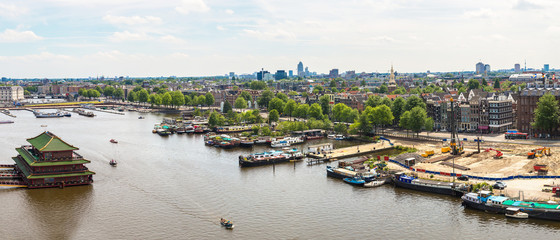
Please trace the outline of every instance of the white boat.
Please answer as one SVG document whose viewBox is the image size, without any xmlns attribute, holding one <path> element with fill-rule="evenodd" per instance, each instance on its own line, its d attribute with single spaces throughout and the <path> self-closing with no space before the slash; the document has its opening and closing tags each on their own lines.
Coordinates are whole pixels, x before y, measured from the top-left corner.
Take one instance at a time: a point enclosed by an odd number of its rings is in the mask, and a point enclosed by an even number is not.
<svg viewBox="0 0 560 240">
<path fill-rule="evenodd" d="M 529 218 L 529 217 L 528 213 L 522 212 L 521 212 L 519 208 L 508 207 L 510 208 L 506 208 L 505 215 L 507 217 L 521 219 L 525 219 Z"/>
<path fill-rule="evenodd" d="M 374 180 L 376 181 L 367 182 L 362 186 L 367 187 L 377 187 L 382 185 L 386 182 L 382 180 L 381 181 L 379 180 Z"/>
<path fill-rule="evenodd" d="M 344 140 L 345 139 L 344 135 L 336 135 L 334 139 L 337 140 Z"/>
<path fill-rule="evenodd" d="M 335 139 L 336 135 L 334 134 L 330 134 L 326 136 L 328 137 L 326 138 L 331 139 Z"/>
<path fill-rule="evenodd" d="M 289 147 L 292 145 L 297 144 L 304 143 L 304 139 L 300 137 L 286 137 L 286 138 L 279 140 L 271 142 L 271 147 L 275 148 L 280 147 Z"/>
</svg>

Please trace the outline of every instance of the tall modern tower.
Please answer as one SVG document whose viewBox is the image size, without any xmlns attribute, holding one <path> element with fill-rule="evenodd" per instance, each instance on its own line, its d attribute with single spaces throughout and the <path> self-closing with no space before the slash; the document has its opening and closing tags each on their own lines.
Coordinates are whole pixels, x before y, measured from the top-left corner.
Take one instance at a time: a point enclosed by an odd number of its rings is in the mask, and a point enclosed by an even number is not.
<svg viewBox="0 0 560 240">
<path fill-rule="evenodd" d="M 544 64 L 543 71 L 545 72 L 549 72 L 550 68 L 549 69 L 549 64 Z"/>
<path fill-rule="evenodd" d="M 514 71 L 517 73 L 521 72 L 520 64 L 518 63 L 517 62 L 514 66 Z"/>
<path fill-rule="evenodd" d="M 479 61 L 476 65 L 476 73 L 479 74 L 484 73 L 485 69 L 485 67 L 484 63 L 480 62 Z"/>
<path fill-rule="evenodd" d="M 301 61 L 300 61 L 297 66 L 297 75 L 303 77 L 305 74 L 303 65 Z"/>
</svg>

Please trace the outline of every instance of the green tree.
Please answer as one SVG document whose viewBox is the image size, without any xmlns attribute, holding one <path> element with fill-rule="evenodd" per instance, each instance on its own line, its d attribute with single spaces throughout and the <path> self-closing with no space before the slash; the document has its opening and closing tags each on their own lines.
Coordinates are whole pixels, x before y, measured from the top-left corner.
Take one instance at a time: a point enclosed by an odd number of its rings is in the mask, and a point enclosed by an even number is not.
<svg viewBox="0 0 560 240">
<path fill-rule="evenodd" d="M 196 97 L 196 103 L 197 105 L 201 105 L 201 106 L 206 104 L 206 100 L 205 95 L 200 95 Z"/>
<path fill-rule="evenodd" d="M 133 91 L 129 93 L 127 98 L 129 102 L 136 102 L 137 100 L 137 96 L 136 92 L 133 92 Z"/>
<path fill-rule="evenodd" d="M 103 94 L 108 97 L 111 96 L 113 96 L 113 94 L 115 90 L 115 88 L 111 86 L 106 86 L 103 91 Z"/>
<path fill-rule="evenodd" d="M 243 109 L 248 107 L 247 102 L 247 100 L 240 96 L 240 97 L 237 98 L 234 103 L 234 107 L 239 109 Z"/>
<path fill-rule="evenodd" d="M 170 93 L 169 92 L 165 92 L 162 97 L 162 104 L 165 106 L 170 106 L 172 103 L 172 97 Z"/>
<path fill-rule="evenodd" d="M 407 130 L 407 137 L 408 135 L 408 130 L 410 130 L 410 111 L 405 111 L 401 116 L 399 122 L 399 126 L 402 128 Z"/>
<path fill-rule="evenodd" d="M 250 88 L 253 90 L 262 90 L 266 88 L 266 83 L 262 81 L 252 81 L 250 84 Z"/>
<path fill-rule="evenodd" d="M 322 109 L 322 113 L 325 115 L 330 115 L 330 98 L 328 96 L 324 95 L 320 97 L 319 98 L 319 103 Z"/>
<path fill-rule="evenodd" d="M 207 92 L 205 96 L 205 103 L 207 106 L 211 106 L 214 105 L 215 101 L 215 99 L 213 95 L 211 94 L 213 93 Z"/>
<path fill-rule="evenodd" d="M 393 102 L 391 108 L 392 112 L 394 117 L 397 122 L 399 121 L 402 114 L 405 110 L 405 106 L 406 104 L 405 99 L 399 96 Z"/>
<path fill-rule="evenodd" d="M 184 105 L 185 105 L 185 96 L 183 95 L 181 91 L 178 90 L 176 91 L 171 92 L 172 102 L 173 105 L 178 107 Z"/>
<path fill-rule="evenodd" d="M 424 109 L 426 109 L 426 105 L 423 100 L 419 97 L 415 95 L 412 95 L 406 99 L 405 110 L 405 111 L 409 111 L 413 109 L 415 107 L 420 107 Z"/>
<path fill-rule="evenodd" d="M 495 79 L 494 84 L 494 89 L 500 89 L 500 83 L 499 79 Z"/>
<path fill-rule="evenodd" d="M 300 118 L 307 118 L 309 114 L 309 105 L 305 104 L 299 104 L 296 108 L 293 115 Z"/>
<path fill-rule="evenodd" d="M 383 84 L 379 87 L 378 92 L 381 93 L 386 93 L 388 92 L 388 88 L 387 85 Z"/>
<path fill-rule="evenodd" d="M 79 88 L 78 93 L 80 96 L 87 97 L 87 90 L 83 88 Z"/>
<path fill-rule="evenodd" d="M 482 78 L 482 86 L 488 86 L 488 83 L 486 79 L 484 78 Z"/>
<path fill-rule="evenodd" d="M 183 105 L 192 105 L 192 101 L 191 97 L 187 94 L 183 96 L 185 97 L 184 98 L 185 104 Z"/>
<path fill-rule="evenodd" d="M 269 122 L 277 122 L 279 119 L 279 114 L 277 110 L 276 109 L 272 109 L 269 113 Z"/>
<path fill-rule="evenodd" d="M 264 136 L 271 136 L 272 132 L 270 128 L 267 126 L 265 126 L 261 128 L 261 131 Z"/>
<path fill-rule="evenodd" d="M 118 99 L 122 99 L 124 96 L 124 90 L 121 88 L 119 88 L 115 90 L 113 94 L 114 97 Z"/>
<path fill-rule="evenodd" d="M 232 111 L 232 106 L 229 102 L 229 101 L 226 100 L 224 103 L 222 112 L 225 113 L 229 113 L 227 112 Z"/>
<path fill-rule="evenodd" d="M 269 90 L 265 90 L 257 100 L 258 105 L 262 108 L 268 108 L 268 105 L 270 101 L 274 98 L 274 96 L 273 92 Z"/>
<path fill-rule="evenodd" d="M 210 128 L 213 128 L 217 126 L 223 125 L 223 122 L 220 121 L 220 116 L 222 116 L 215 111 L 212 111 L 208 119 L 208 124 Z"/>
<path fill-rule="evenodd" d="M 136 86 L 133 90 L 133 92 L 138 92 L 142 90 L 143 88 L 140 86 Z"/>
<path fill-rule="evenodd" d="M 101 87 L 100 86 L 96 86 L 95 89 L 97 92 L 102 93 L 103 91 Z"/>
<path fill-rule="evenodd" d="M 370 95 L 366 101 L 365 105 L 368 106 L 372 107 L 372 108 L 377 106 L 381 104 L 381 97 L 377 95 Z"/>
<path fill-rule="evenodd" d="M 152 107 L 156 104 L 156 96 L 158 95 L 154 94 L 150 94 L 148 98 L 148 102 L 150 102 Z"/>
<path fill-rule="evenodd" d="M 549 93 L 545 93 L 542 97 L 540 97 L 538 102 L 537 107 L 534 112 L 534 120 L 531 125 L 536 129 L 546 132 L 550 134 L 554 130 L 558 128 L 559 124 L 559 118 L 560 114 L 559 109 L 559 103 L 553 95 Z"/>
<path fill-rule="evenodd" d="M 385 105 L 390 108 L 392 107 L 392 103 L 391 99 L 390 99 L 387 97 L 383 97 L 381 101 L 381 105 Z"/>
<path fill-rule="evenodd" d="M 287 101 L 287 102 L 284 106 L 283 112 L 284 114 L 289 116 L 291 121 L 291 117 L 297 106 L 296 102 L 292 99 L 291 99 Z"/>
<path fill-rule="evenodd" d="M 394 118 L 390 108 L 386 105 L 382 104 L 382 105 L 375 107 L 371 113 L 372 114 L 371 118 L 373 119 L 373 123 L 375 124 L 376 128 L 376 133 L 377 131 L 377 126 L 381 126 L 382 127 L 390 124 L 393 122 Z"/>
<path fill-rule="evenodd" d="M 428 117 L 425 122 L 425 129 L 429 135 L 429 132 L 433 131 L 434 127 L 434 122 L 433 118 L 429 117 Z"/>
<path fill-rule="evenodd" d="M 330 82 L 329 87 L 332 88 L 336 88 L 337 86 L 336 82 L 333 78 Z"/>
<path fill-rule="evenodd" d="M 100 92 L 94 89 L 89 89 L 87 92 L 88 97 L 92 98 L 96 98 L 100 97 L 101 93 L 100 95 Z"/>
<path fill-rule="evenodd" d="M 137 95 L 138 101 L 143 103 L 148 102 L 148 100 L 149 94 L 147 90 L 143 89 L 136 93 Z"/>
<path fill-rule="evenodd" d="M 347 125 L 342 123 L 339 123 L 334 125 L 334 130 L 336 133 L 343 134 L 347 134 L 348 130 L 348 129 Z"/>
<path fill-rule="evenodd" d="M 283 93 L 280 92 L 276 94 L 276 97 L 280 99 L 285 102 L 287 102 L 289 99 L 287 95 Z"/>
<path fill-rule="evenodd" d="M 467 85 L 467 86 L 469 90 L 474 89 L 478 89 L 480 84 L 478 80 L 474 79 L 470 79 Z"/>
<path fill-rule="evenodd" d="M 268 111 L 270 111 L 274 109 L 278 111 L 279 113 L 283 113 L 282 112 L 284 108 L 285 102 L 279 98 L 276 97 L 271 100 L 270 101 L 268 107 Z"/>
<path fill-rule="evenodd" d="M 309 108 L 309 117 L 317 119 L 322 119 L 323 117 L 322 109 L 320 105 L 317 103 L 313 103 Z"/>
<path fill-rule="evenodd" d="M 244 98 L 247 101 L 251 101 L 251 103 L 253 99 L 249 92 L 245 91 L 242 91 L 240 95 L 240 97 Z"/>
<path fill-rule="evenodd" d="M 332 117 L 333 121 L 338 122 L 343 121 L 344 118 L 343 113 L 346 108 L 350 108 L 345 104 L 343 103 L 339 103 L 335 105 L 332 110 Z"/>
<path fill-rule="evenodd" d="M 418 107 L 414 107 L 410 112 L 409 126 L 411 130 L 417 133 L 418 136 L 418 133 L 425 127 L 426 117 L 427 119 L 427 114 L 424 108 Z"/>
</svg>

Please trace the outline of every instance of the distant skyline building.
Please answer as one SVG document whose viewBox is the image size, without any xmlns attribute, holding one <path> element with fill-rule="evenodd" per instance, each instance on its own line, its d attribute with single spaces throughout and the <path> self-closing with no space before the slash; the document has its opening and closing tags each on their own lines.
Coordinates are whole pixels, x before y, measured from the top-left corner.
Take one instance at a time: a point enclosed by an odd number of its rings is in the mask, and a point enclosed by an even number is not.
<svg viewBox="0 0 560 240">
<path fill-rule="evenodd" d="M 484 67 L 484 72 L 487 73 L 491 72 L 491 69 L 489 64 L 485 64 Z"/>
<path fill-rule="evenodd" d="M 480 62 L 479 61 L 476 65 L 476 74 L 480 74 L 484 72 L 485 68 L 485 67 L 484 63 Z"/>
<path fill-rule="evenodd" d="M 549 64 L 544 64 L 543 71 L 545 72 L 549 72 L 550 68 L 549 70 Z"/>
<path fill-rule="evenodd" d="M 304 75 L 304 70 L 303 63 L 300 61 L 297 66 L 297 72 L 298 76 L 303 77 Z"/>
<path fill-rule="evenodd" d="M 230 79 L 234 77 L 235 76 L 235 72 L 229 72 L 229 77 Z"/>
<path fill-rule="evenodd" d="M 329 77 L 332 78 L 337 78 L 339 75 L 339 70 L 337 69 L 333 69 L 329 71 Z"/>
<path fill-rule="evenodd" d="M 287 79 L 287 74 L 285 70 L 277 70 L 275 74 L 275 80 Z"/>
<path fill-rule="evenodd" d="M 305 67 L 305 75 L 306 77 L 310 76 L 308 67 Z"/>
<path fill-rule="evenodd" d="M 293 77 L 293 70 L 289 70 L 288 73 L 288 74 L 290 78 Z"/>
<path fill-rule="evenodd" d="M 257 80 L 263 80 L 266 76 L 266 74 L 271 74 L 267 71 L 262 70 L 258 72 L 257 73 Z"/>
<path fill-rule="evenodd" d="M 517 73 L 521 72 L 521 68 L 519 63 L 516 63 L 514 66 L 514 71 Z"/>
</svg>

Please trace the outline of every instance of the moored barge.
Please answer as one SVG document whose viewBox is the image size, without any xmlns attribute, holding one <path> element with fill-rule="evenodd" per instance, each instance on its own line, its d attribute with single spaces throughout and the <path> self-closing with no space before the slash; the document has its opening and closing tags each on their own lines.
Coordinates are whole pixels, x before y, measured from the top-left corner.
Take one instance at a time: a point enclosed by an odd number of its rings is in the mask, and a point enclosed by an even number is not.
<svg viewBox="0 0 560 240">
<path fill-rule="evenodd" d="M 466 190 L 466 185 L 462 184 L 429 180 L 415 178 L 407 175 L 403 173 L 401 174 L 396 174 L 392 176 L 392 179 L 395 185 L 395 186 L 414 190 L 434 193 L 455 196 L 461 196 Z"/>
</svg>

